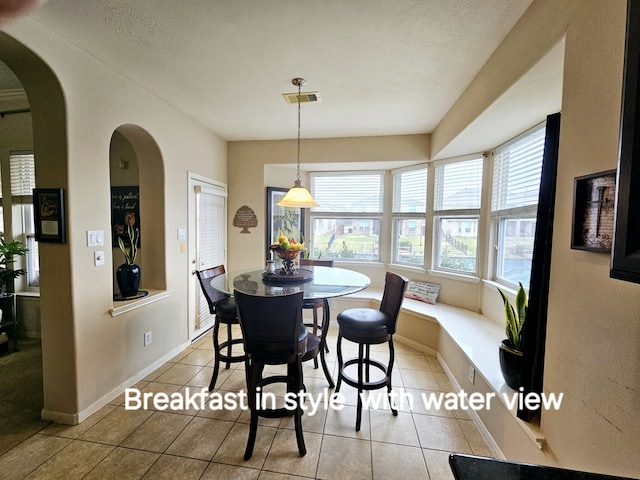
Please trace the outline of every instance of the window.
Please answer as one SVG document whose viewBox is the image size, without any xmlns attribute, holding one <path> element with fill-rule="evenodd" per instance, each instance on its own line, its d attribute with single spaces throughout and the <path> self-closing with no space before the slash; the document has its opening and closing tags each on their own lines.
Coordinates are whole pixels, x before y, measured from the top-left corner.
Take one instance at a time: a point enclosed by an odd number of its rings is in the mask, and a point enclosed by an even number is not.
<svg viewBox="0 0 640 480">
<path fill-rule="evenodd" d="M 39 285 L 39 269 L 38 246 L 34 236 L 35 231 L 32 192 L 35 187 L 35 165 L 33 153 L 29 152 L 11 152 L 10 161 L 11 208 L 13 220 L 13 238 L 24 243 L 29 250 L 26 257 L 26 265 L 21 266 L 27 270 L 26 277 L 18 277 L 18 281 L 25 282 L 22 289 L 37 289 Z"/>
<path fill-rule="evenodd" d="M 397 170 L 393 172 L 393 204 L 392 208 L 393 220 L 392 262 L 420 266 L 424 266 L 424 257 L 426 220 L 427 166 L 416 168 Z"/>
<path fill-rule="evenodd" d="M 483 157 L 475 158 L 437 164 L 435 168 L 434 201 L 434 269 L 466 274 L 477 274 L 477 250 L 478 222 L 480 213 L 481 201 L 483 166 Z"/>
<path fill-rule="evenodd" d="M 494 161 L 492 195 L 492 220 L 495 231 L 495 279 L 516 288 L 519 282 L 528 287 L 530 277 L 539 190 L 545 138 L 545 128 L 543 124 L 537 126 L 495 150 Z"/>
<path fill-rule="evenodd" d="M 383 183 L 384 173 L 380 172 L 352 173 L 344 172 L 311 174 L 311 193 L 320 206 L 310 210 L 311 241 L 310 258 L 316 258 L 367 262 L 380 260 L 380 230 L 383 207 Z"/>
</svg>

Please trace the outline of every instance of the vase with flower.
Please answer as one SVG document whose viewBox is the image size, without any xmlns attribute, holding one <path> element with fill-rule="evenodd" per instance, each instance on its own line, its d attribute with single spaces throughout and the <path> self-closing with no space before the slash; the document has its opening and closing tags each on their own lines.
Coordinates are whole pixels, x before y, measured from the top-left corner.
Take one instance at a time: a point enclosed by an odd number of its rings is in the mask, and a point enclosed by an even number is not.
<svg viewBox="0 0 640 480">
<path fill-rule="evenodd" d="M 118 245 L 125 258 L 125 263 L 118 268 L 116 274 L 116 278 L 120 293 L 123 298 L 134 297 L 138 294 L 141 276 L 141 271 L 139 266 L 135 262 L 136 256 L 138 251 L 140 234 L 138 228 L 134 228 L 134 224 L 130 221 L 127 225 L 127 234 L 128 240 L 126 243 L 120 235 L 118 238 Z"/>
</svg>

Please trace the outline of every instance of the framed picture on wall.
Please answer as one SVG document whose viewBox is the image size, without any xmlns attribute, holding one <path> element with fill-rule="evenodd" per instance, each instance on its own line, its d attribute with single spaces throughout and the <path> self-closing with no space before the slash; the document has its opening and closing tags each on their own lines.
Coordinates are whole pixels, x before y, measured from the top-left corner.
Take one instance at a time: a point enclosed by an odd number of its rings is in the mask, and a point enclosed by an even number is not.
<svg viewBox="0 0 640 480">
<path fill-rule="evenodd" d="M 127 229 L 129 225 L 133 226 L 140 230 L 140 217 L 139 190 L 139 186 L 111 186 L 111 215 L 113 248 L 117 248 L 118 244 L 118 238 L 121 238 L 126 246 L 129 246 L 130 242 Z"/>
<path fill-rule="evenodd" d="M 266 259 L 271 259 L 271 253 L 268 248 L 272 244 L 277 241 L 278 237 L 282 235 L 303 242 L 305 241 L 304 232 L 305 219 L 304 214 L 304 209 L 278 206 L 277 202 L 281 200 L 289 189 L 274 187 L 267 187 L 266 247 L 265 252 Z"/>
<path fill-rule="evenodd" d="M 64 192 L 63 188 L 35 188 L 33 192 L 35 231 L 36 241 L 41 242 L 66 243 L 66 238 Z"/>
</svg>

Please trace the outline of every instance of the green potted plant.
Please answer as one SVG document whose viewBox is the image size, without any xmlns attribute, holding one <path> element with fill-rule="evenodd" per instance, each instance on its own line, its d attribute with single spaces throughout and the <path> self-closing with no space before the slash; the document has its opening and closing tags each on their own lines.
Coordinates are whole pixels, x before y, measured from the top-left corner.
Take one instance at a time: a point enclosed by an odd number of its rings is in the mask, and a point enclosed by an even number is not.
<svg viewBox="0 0 640 480">
<path fill-rule="evenodd" d="M 13 280 L 22 275 L 27 274 L 26 270 L 22 269 L 13 270 L 13 266 L 17 257 L 26 255 L 28 249 L 20 241 L 14 240 L 7 241 L 5 238 L 0 238 L 0 295 L 5 296 L 14 292 Z"/>
<path fill-rule="evenodd" d="M 505 310 L 505 327 L 507 338 L 502 341 L 499 348 L 500 362 L 502 373 L 506 383 L 512 388 L 517 389 L 521 386 L 521 376 L 523 352 L 522 353 L 524 325 L 526 321 L 527 307 L 527 296 L 521 282 L 515 298 L 515 307 L 511 303 L 504 293 L 498 289 L 503 301 Z"/>
<path fill-rule="evenodd" d="M 118 245 L 125 258 L 125 263 L 118 268 L 116 274 L 116 279 L 122 298 L 135 297 L 138 293 L 141 275 L 140 267 L 134 263 L 135 261 L 139 245 L 139 229 L 133 227 L 134 221 L 127 222 L 127 232 L 128 240 L 126 243 L 120 235 L 118 238 Z"/>
</svg>

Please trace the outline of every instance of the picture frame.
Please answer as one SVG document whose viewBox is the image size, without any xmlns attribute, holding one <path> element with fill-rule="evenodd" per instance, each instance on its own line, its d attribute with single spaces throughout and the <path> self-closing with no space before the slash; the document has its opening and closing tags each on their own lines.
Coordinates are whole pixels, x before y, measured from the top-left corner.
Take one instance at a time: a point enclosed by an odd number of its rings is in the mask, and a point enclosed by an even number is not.
<svg viewBox="0 0 640 480">
<path fill-rule="evenodd" d="M 139 193 L 139 186 L 135 185 L 133 186 L 111 186 L 111 222 L 112 248 L 117 248 L 119 244 L 118 239 L 122 239 L 125 246 L 130 246 L 130 241 L 127 229 L 130 224 L 140 232 L 140 216 Z M 140 237 L 138 234 L 138 246 L 140 246 Z"/>
<path fill-rule="evenodd" d="M 622 94 L 622 101 L 618 156 L 617 190 L 615 214 L 615 223 L 610 272 L 610 277 L 640 284 L 640 3 L 636 0 L 627 0 L 627 19 Z"/>
<path fill-rule="evenodd" d="M 66 243 L 65 205 L 64 196 L 64 190 L 61 188 L 35 188 L 33 192 L 35 231 L 35 237 L 38 242 Z"/>
<path fill-rule="evenodd" d="M 301 242 L 305 242 L 305 213 L 303 208 L 281 207 L 276 203 L 281 200 L 286 194 L 289 189 L 276 187 L 267 187 L 267 207 L 266 230 L 266 240 L 265 257 L 268 261 L 273 253 L 269 251 L 269 246 L 276 242 L 279 236 L 283 235 L 289 238 L 293 238 Z"/>
<path fill-rule="evenodd" d="M 594 252 L 609 253 L 612 249 L 614 225 L 614 210 L 616 186 L 616 170 L 610 170 L 574 178 L 573 218 L 572 227 L 571 248 Z"/>
</svg>

